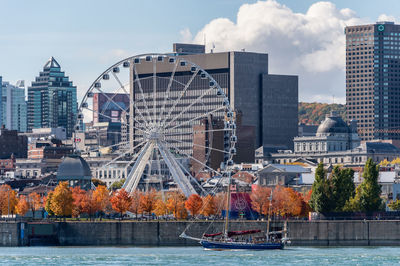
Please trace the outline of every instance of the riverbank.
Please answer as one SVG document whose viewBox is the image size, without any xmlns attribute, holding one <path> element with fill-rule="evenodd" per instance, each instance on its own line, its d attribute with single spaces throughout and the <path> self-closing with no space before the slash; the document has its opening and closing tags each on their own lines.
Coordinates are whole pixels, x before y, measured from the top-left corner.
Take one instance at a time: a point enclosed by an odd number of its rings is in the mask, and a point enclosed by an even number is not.
<svg viewBox="0 0 400 266">
<path fill-rule="evenodd" d="M 32 246 L 36 245 L 89 246 L 122 245 L 149 246 L 191 246 L 198 245 L 196 241 L 179 238 L 180 234 L 188 227 L 187 234 L 198 238 L 205 232 L 219 232 L 222 227 L 223 220 L 214 222 L 206 221 L 121 221 L 86 222 L 82 221 L 54 222 L 40 221 L 42 222 L 0 222 L 0 246 Z M 400 246 L 400 220 L 392 221 L 378 221 L 288 221 L 286 226 L 288 236 L 291 240 L 293 246 Z M 240 230 L 244 228 L 253 229 L 263 229 L 267 227 L 265 221 L 232 221 L 230 230 Z M 271 223 L 272 230 L 282 230 L 285 226 L 283 221 L 275 221 Z"/>
</svg>

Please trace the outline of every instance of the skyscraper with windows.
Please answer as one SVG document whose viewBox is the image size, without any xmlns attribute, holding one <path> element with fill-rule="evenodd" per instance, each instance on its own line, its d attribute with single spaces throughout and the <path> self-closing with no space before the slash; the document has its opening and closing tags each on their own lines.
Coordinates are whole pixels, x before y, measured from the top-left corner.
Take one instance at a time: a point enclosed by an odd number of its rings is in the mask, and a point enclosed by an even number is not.
<svg viewBox="0 0 400 266">
<path fill-rule="evenodd" d="M 52 56 L 46 63 L 39 75 L 28 89 L 28 132 L 34 128 L 48 128 L 63 127 L 66 129 L 67 137 L 72 136 L 73 129 L 75 125 L 77 112 L 77 101 L 76 88 L 62 70 L 59 64 Z"/>
<path fill-rule="evenodd" d="M 375 24 L 351 26 L 345 28 L 346 40 L 346 94 L 347 120 L 358 120 L 358 132 L 362 140 L 381 139 L 385 139 L 400 140 L 400 29 L 400 25 L 396 25 L 392 22 L 378 22 Z"/>
<path fill-rule="evenodd" d="M 4 125 L 3 124 L 2 117 L 3 102 L 2 93 L 2 76 L 0 76 L 0 126 Z"/>
<path fill-rule="evenodd" d="M 13 85 L 8 82 L 3 81 L 2 84 L 2 106 L 1 104 L 2 122 L 8 130 L 16 130 L 20 132 L 27 132 L 27 104 L 25 100 L 25 90 L 24 81 L 18 81 L 16 85 Z"/>
</svg>

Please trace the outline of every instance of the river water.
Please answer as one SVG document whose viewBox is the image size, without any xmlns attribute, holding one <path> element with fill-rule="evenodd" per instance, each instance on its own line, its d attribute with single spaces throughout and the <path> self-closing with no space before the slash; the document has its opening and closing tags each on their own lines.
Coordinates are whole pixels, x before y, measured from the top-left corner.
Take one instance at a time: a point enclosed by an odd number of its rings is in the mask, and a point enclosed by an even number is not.
<svg viewBox="0 0 400 266">
<path fill-rule="evenodd" d="M 208 251 L 199 247 L 84 247 L 15 247 L 11 248 L 0 248 L 0 265 L 7 265 L 240 265 L 244 266 L 253 265 L 355 265 L 400 265 L 400 247 L 376 247 L 322 248 L 288 247 L 284 250 L 256 251 Z"/>
</svg>

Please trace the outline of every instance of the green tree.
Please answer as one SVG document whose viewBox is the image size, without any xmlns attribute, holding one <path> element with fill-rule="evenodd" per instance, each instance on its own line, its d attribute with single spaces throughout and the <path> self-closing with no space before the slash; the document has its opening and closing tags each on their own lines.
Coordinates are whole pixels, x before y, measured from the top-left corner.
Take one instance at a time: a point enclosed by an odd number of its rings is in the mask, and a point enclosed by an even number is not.
<svg viewBox="0 0 400 266">
<path fill-rule="evenodd" d="M 316 170 L 315 176 L 315 180 L 312 187 L 312 193 L 310 201 L 310 205 L 313 210 L 317 212 L 328 212 L 333 210 L 332 197 L 332 190 L 331 183 L 326 174 L 323 163 L 319 163 L 319 164 Z"/>
<path fill-rule="evenodd" d="M 335 166 L 332 172 L 331 180 L 332 186 L 332 201 L 334 204 L 334 211 L 343 211 L 346 203 L 350 198 L 354 197 L 355 192 L 354 177 L 354 170 L 350 169 L 351 168 L 342 169 L 338 166 Z"/>
<path fill-rule="evenodd" d="M 381 210 L 383 205 L 380 197 L 381 191 L 381 185 L 378 184 L 379 167 L 370 157 L 366 163 L 363 174 L 364 181 L 357 187 L 356 192 L 354 197 L 350 199 L 348 203 L 346 203 L 345 209 L 349 211 L 361 211 L 365 212 Z"/>
<path fill-rule="evenodd" d="M 110 189 L 113 191 L 115 191 L 121 188 L 122 188 L 123 184 L 124 184 L 126 179 L 124 178 L 118 181 L 116 181 L 111 185 Z"/>
</svg>

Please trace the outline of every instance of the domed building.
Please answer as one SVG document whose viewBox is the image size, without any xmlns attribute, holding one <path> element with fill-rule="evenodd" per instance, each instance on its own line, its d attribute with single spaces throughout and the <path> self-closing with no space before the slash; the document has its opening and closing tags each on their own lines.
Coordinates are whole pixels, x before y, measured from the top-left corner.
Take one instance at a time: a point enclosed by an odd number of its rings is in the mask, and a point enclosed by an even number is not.
<svg viewBox="0 0 400 266">
<path fill-rule="evenodd" d="M 86 161 L 80 156 L 75 154 L 65 156 L 58 168 L 57 175 L 57 182 L 67 181 L 70 187 L 74 187 L 79 186 L 81 189 L 88 190 L 91 188 L 91 182 L 92 176 L 90 168 Z"/>
<path fill-rule="evenodd" d="M 366 142 L 361 144 L 360 139 L 357 133 L 357 122 L 353 120 L 349 126 L 336 112 L 331 112 L 319 126 L 315 135 L 316 136 L 294 137 L 294 151 L 288 150 L 281 150 L 276 153 L 271 153 L 272 162 L 284 164 L 304 160 L 312 161 L 316 163 L 321 162 L 328 164 L 340 164 L 350 166 L 359 166 L 364 165 L 368 158 L 373 158 L 374 161 L 379 162 L 385 159 L 391 160 L 399 156 L 400 150 L 395 146 L 389 143 L 375 142 Z"/>
</svg>

